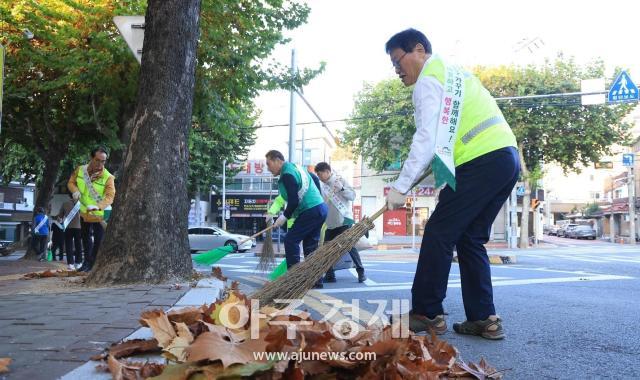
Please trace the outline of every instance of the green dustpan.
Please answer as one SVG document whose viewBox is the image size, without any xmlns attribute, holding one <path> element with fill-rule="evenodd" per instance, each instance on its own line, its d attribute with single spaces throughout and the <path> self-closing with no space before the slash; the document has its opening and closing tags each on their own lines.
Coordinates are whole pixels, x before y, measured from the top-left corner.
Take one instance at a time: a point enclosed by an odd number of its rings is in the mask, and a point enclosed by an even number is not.
<svg viewBox="0 0 640 380">
<path fill-rule="evenodd" d="M 269 275 L 269 280 L 273 281 L 275 280 L 286 273 L 287 269 L 287 263 L 285 258 Z"/>
</svg>

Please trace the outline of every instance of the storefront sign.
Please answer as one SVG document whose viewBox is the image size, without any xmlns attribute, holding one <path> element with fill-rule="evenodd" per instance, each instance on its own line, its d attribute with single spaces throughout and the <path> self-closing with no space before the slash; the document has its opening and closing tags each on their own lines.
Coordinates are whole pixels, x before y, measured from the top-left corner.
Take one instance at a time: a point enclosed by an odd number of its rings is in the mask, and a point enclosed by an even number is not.
<svg viewBox="0 0 640 380">
<path fill-rule="evenodd" d="M 406 236 L 406 212 L 408 212 L 404 209 L 385 211 L 383 215 L 383 236 Z"/>
<path fill-rule="evenodd" d="M 361 212 L 362 206 L 360 205 L 354 205 L 352 206 L 354 219 L 357 223 L 358 222 L 361 220 Z"/>
<path fill-rule="evenodd" d="M 258 217 L 263 216 L 267 212 L 269 201 L 269 195 L 260 196 L 262 195 L 226 195 L 226 202 L 229 208 L 231 217 Z M 222 201 L 221 195 L 216 195 L 212 197 L 212 214 L 219 215 L 221 211 Z"/>
<path fill-rule="evenodd" d="M 431 186 L 419 186 L 415 188 L 414 189 L 416 196 L 423 197 L 431 197 L 435 196 L 435 188 Z M 391 187 L 384 187 L 384 195 L 385 197 L 388 193 Z"/>
</svg>

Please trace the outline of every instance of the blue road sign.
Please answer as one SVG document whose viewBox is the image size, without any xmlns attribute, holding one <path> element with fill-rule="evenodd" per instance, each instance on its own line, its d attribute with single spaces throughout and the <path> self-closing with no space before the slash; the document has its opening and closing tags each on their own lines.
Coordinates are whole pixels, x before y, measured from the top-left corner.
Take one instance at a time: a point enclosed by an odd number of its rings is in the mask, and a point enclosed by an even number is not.
<svg viewBox="0 0 640 380">
<path fill-rule="evenodd" d="M 635 85 L 626 71 L 622 71 L 617 77 L 614 82 L 611 86 L 608 95 L 608 102 L 622 102 L 637 101 L 639 98 L 638 87 Z"/>
<path fill-rule="evenodd" d="M 634 154 L 630 153 L 628 154 L 623 154 L 623 166 L 625 166 L 630 167 L 634 165 Z"/>
<path fill-rule="evenodd" d="M 516 195 L 519 196 L 523 196 L 525 192 L 525 187 L 523 186 L 517 186 L 516 191 Z"/>
</svg>

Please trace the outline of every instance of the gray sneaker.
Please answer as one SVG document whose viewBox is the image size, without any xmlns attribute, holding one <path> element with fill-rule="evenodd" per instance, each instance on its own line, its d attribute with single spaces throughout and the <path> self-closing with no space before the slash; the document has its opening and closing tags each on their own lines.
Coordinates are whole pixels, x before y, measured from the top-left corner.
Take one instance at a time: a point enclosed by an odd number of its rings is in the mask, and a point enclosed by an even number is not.
<svg viewBox="0 0 640 380">
<path fill-rule="evenodd" d="M 437 335 L 443 335 L 447 330 L 447 325 L 443 315 L 438 315 L 431 319 L 425 316 L 417 314 L 411 313 L 409 315 L 409 328 L 412 332 L 417 333 L 425 332 L 429 333 L 432 331 Z"/>
<path fill-rule="evenodd" d="M 460 334 L 473 335 L 480 336 L 486 339 L 493 340 L 499 340 L 504 338 L 505 336 L 500 317 L 496 315 L 494 315 L 484 320 L 476 321 L 467 321 L 454 323 L 453 327 L 454 331 Z"/>
</svg>

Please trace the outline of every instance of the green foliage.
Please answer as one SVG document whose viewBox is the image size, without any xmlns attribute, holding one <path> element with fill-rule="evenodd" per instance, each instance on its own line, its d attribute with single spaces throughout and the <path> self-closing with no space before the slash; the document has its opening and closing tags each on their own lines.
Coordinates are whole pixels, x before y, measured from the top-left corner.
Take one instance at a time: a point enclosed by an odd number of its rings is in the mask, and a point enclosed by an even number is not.
<svg viewBox="0 0 640 380">
<path fill-rule="evenodd" d="M 288 41 L 282 36 L 283 29 L 293 29 L 306 21 L 309 11 L 308 7 L 292 1 L 273 0 L 253 1 L 239 1 L 228 0 L 214 2 L 206 1 L 202 3 L 200 31 L 201 37 L 198 54 L 198 63 L 193 115 L 194 125 L 190 138 L 190 190 L 192 194 L 197 188 L 207 191 L 221 173 L 223 160 L 231 162 L 244 160 L 249 148 L 255 140 L 254 122 L 258 115 L 254 109 L 252 101 L 260 91 L 278 88 L 301 87 L 323 70 L 323 64 L 316 70 L 304 69 L 293 79 L 288 72 L 288 68 L 270 60 L 268 56 L 277 45 Z"/>
<path fill-rule="evenodd" d="M 608 155 L 613 144 L 626 144 L 630 141 L 628 132 L 630 125 L 622 122 L 623 117 L 631 110 L 632 106 L 628 104 L 612 105 L 597 105 L 581 106 L 579 96 L 568 98 L 557 98 L 514 100 L 499 103 L 501 110 L 509 123 L 523 152 L 526 165 L 532 171 L 539 166 L 540 161 L 557 163 L 566 171 L 579 171 L 581 167 L 600 160 L 602 156 Z M 604 63 L 600 60 L 580 68 L 573 60 L 559 56 L 555 61 L 547 63 L 541 67 L 530 66 L 522 68 L 501 66 L 492 68 L 478 67 L 475 72 L 487 89 L 495 96 L 520 96 L 575 92 L 580 92 L 580 79 L 600 77 L 604 76 Z"/>
<path fill-rule="evenodd" d="M 76 151 L 83 150 L 85 155 L 91 146 L 100 143 L 115 147 L 120 146 L 117 138 L 120 122 L 119 117 L 135 100 L 138 67 L 136 61 L 132 61 L 126 44 L 118 38 L 112 19 L 114 14 L 143 12 L 144 1 L 123 3 L 105 0 L 85 1 L 57 0 L 18 0 L 0 3 L 0 16 L 6 24 L 1 43 L 7 47 L 6 54 L 2 144 L 11 146 L 12 152 L 7 154 L 1 169 L 5 182 L 25 175 L 24 179 L 42 176 L 44 162 L 58 161 L 74 155 Z M 27 29 L 33 33 L 33 38 L 28 40 L 22 32 Z M 57 176 L 58 162 L 51 167 L 55 172 L 43 175 Z"/>
<path fill-rule="evenodd" d="M 589 203 L 584 210 L 584 215 L 586 216 L 590 216 L 600 211 L 600 208 L 596 202 L 592 203 Z"/>
<path fill-rule="evenodd" d="M 411 98 L 412 89 L 405 87 L 398 79 L 391 79 L 380 82 L 375 85 L 365 84 L 363 89 L 356 95 L 354 108 L 349 125 L 343 134 L 343 143 L 351 148 L 355 154 L 361 156 L 372 169 L 379 171 L 384 171 L 398 161 L 406 159 L 408 154 L 411 140 L 416 128 L 412 117 L 413 109 Z"/>
<path fill-rule="evenodd" d="M 136 101 L 139 66 L 112 22 L 113 15 L 145 15 L 146 1 L 134 0 L 124 2 L 107 0 L 16 0 L 0 3 L 0 18 L 6 21 L 1 43 L 7 47 L 6 78 L 2 146 L 12 148 L 1 155 L 3 180 L 42 176 L 43 163 L 52 160 L 62 160 L 62 179 L 78 163 L 85 161 L 90 148 L 99 143 L 119 150 L 126 141 L 120 140 Z M 270 0 L 248 1 L 202 1 L 192 132 L 190 139 L 190 190 L 207 189 L 221 172 L 223 158 L 231 162 L 243 159 L 254 140 L 254 122 L 257 116 L 252 103 L 259 91 L 292 87 L 301 88 L 324 68 L 304 69 L 292 79 L 286 67 L 267 58 L 276 45 L 286 42 L 282 32 L 305 23 L 309 13 L 309 7 L 292 0 Z M 25 28 L 33 32 L 34 38 L 28 41 L 23 34 Z"/>
</svg>

